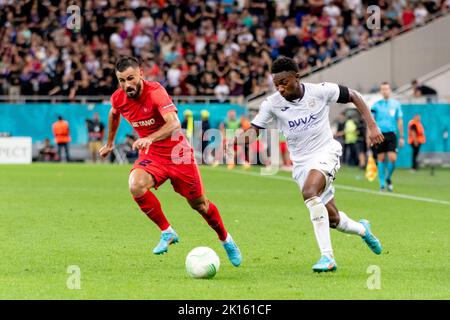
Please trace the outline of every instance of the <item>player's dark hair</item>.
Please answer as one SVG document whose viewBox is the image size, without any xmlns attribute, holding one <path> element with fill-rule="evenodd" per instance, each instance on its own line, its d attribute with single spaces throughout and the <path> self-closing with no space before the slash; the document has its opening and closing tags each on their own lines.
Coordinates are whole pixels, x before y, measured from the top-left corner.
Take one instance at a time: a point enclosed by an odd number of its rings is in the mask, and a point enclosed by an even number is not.
<svg viewBox="0 0 450 320">
<path fill-rule="evenodd" d="M 126 56 L 122 56 L 117 60 L 115 68 L 116 71 L 121 72 L 125 71 L 128 67 L 137 68 L 140 66 L 138 59 L 134 58 L 136 57 Z"/>
<path fill-rule="evenodd" d="M 390 85 L 389 82 L 385 81 L 380 84 L 382 85 Z"/>
<path fill-rule="evenodd" d="M 280 56 L 272 63 L 271 72 L 273 74 L 279 73 L 284 71 L 288 71 L 299 72 L 299 68 L 297 63 L 291 58 L 284 56 Z"/>
</svg>

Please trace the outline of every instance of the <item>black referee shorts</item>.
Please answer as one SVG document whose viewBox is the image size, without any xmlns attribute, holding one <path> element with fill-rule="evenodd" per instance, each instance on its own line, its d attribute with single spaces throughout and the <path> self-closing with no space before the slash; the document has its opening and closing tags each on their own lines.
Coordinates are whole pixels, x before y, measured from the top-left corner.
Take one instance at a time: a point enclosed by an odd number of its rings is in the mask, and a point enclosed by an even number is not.
<svg viewBox="0 0 450 320">
<path fill-rule="evenodd" d="M 393 152 L 398 152 L 397 147 L 397 137 L 395 133 L 393 132 L 383 132 L 384 140 L 381 144 L 375 145 L 372 149 L 374 155 L 376 155 L 380 153 Z"/>
</svg>

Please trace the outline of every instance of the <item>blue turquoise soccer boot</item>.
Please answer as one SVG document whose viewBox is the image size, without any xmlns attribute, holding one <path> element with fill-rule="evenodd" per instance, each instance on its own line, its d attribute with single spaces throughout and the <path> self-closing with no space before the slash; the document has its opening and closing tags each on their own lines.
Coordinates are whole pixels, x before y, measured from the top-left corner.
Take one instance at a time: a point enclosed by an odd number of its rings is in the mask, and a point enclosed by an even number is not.
<svg viewBox="0 0 450 320">
<path fill-rule="evenodd" d="M 176 232 L 174 232 L 166 231 L 161 233 L 161 236 L 160 241 L 157 246 L 153 249 L 153 253 L 156 254 L 162 254 L 167 252 L 170 244 L 174 244 L 178 242 L 179 242 L 179 238 Z"/>
<path fill-rule="evenodd" d="M 314 272 L 328 272 L 337 270 L 337 265 L 334 259 L 326 256 L 321 256 L 320 260 L 314 265 L 313 266 L 312 268 Z"/>
<path fill-rule="evenodd" d="M 359 222 L 364 226 L 365 230 L 365 235 L 361 237 L 363 240 L 374 253 L 378 255 L 382 253 L 382 247 L 380 241 L 371 233 L 369 220 L 361 219 Z"/>
<path fill-rule="evenodd" d="M 233 266 L 237 267 L 241 264 L 242 260 L 242 256 L 240 251 L 233 239 L 230 236 L 228 241 L 222 244 L 227 254 L 228 258 L 232 264 Z"/>
</svg>

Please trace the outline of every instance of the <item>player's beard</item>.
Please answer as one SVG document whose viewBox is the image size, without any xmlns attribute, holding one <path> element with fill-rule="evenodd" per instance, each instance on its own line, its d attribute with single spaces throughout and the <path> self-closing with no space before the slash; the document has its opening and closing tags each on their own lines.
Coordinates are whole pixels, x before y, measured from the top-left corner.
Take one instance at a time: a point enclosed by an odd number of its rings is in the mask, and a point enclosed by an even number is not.
<svg viewBox="0 0 450 320">
<path fill-rule="evenodd" d="M 141 84 L 139 83 L 135 86 L 137 87 L 130 92 L 128 88 L 126 92 L 128 98 L 135 99 L 140 95 L 141 89 Z"/>
</svg>

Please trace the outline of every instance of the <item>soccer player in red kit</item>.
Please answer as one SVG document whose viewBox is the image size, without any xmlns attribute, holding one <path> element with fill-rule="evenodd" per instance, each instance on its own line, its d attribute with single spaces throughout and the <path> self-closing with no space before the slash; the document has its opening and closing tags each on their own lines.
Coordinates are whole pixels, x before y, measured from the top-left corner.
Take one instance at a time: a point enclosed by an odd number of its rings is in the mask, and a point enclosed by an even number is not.
<svg viewBox="0 0 450 320">
<path fill-rule="evenodd" d="M 168 252 L 168 246 L 179 241 L 179 237 L 166 218 L 162 210 L 160 202 L 150 189 L 156 189 L 169 178 L 175 191 L 185 197 L 192 208 L 198 212 L 216 232 L 226 251 L 228 258 L 234 266 L 240 266 L 242 258 L 240 251 L 230 235 L 225 228 L 217 207 L 205 197 L 203 183 L 194 156 L 193 150 L 186 138 L 182 133 L 176 107 L 164 88 L 157 82 L 151 82 L 143 80 L 143 72 L 139 65 L 138 60 L 132 57 L 122 57 L 117 61 L 115 71 L 120 87 L 113 94 L 111 98 L 112 106 L 109 115 L 109 129 L 107 143 L 99 150 L 100 156 L 105 157 L 113 150 L 115 138 L 120 121 L 121 114 L 137 132 L 140 138 L 134 142 L 133 149 L 139 149 L 139 157 L 134 164 L 129 176 L 129 189 L 135 201 L 141 209 L 162 231 L 160 241 L 153 251 L 156 255 Z"/>
</svg>

